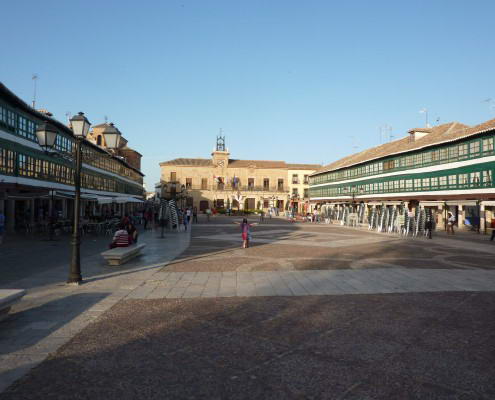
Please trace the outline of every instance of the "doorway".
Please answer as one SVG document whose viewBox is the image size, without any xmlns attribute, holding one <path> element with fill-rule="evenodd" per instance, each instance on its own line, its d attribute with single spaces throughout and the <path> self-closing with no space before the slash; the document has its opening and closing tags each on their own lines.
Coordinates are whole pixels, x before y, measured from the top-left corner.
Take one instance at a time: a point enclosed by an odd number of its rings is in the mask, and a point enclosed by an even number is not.
<svg viewBox="0 0 495 400">
<path fill-rule="evenodd" d="M 209 207 L 209 202 L 206 200 L 201 200 L 199 204 L 199 208 L 202 212 L 208 209 Z"/>
</svg>

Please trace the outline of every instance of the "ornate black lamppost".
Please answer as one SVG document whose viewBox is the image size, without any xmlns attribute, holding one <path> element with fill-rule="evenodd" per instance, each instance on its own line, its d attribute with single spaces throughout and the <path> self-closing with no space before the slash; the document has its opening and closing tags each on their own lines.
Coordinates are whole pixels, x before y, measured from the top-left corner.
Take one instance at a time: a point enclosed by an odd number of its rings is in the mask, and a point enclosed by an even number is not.
<svg viewBox="0 0 495 400">
<path fill-rule="evenodd" d="M 38 126 L 36 130 L 39 145 L 50 155 L 62 157 L 72 160 L 74 164 L 74 188 L 75 192 L 74 207 L 74 215 L 71 245 L 72 249 L 71 253 L 70 272 L 66 283 L 79 285 L 82 280 L 80 262 L 80 194 L 81 185 L 82 153 L 82 143 L 88 134 L 91 124 L 81 111 L 77 115 L 70 119 L 70 122 L 75 140 L 75 145 L 72 153 L 54 152 L 52 151 L 56 143 L 57 131 L 54 127 L 47 123 L 43 123 Z M 115 128 L 107 132 L 103 132 L 108 147 L 117 149 L 120 138 L 120 132 Z"/>
</svg>

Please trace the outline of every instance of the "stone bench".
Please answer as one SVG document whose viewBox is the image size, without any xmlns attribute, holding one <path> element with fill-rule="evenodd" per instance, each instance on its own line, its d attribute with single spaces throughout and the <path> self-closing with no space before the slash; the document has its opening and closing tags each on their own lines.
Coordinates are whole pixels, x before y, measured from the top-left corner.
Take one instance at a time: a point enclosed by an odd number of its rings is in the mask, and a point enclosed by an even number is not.
<svg viewBox="0 0 495 400">
<path fill-rule="evenodd" d="M 19 301 L 26 294 L 26 290 L 22 289 L 0 289 L 0 321 L 6 318 L 11 307 L 15 303 Z"/>
<path fill-rule="evenodd" d="M 100 254 L 105 258 L 109 265 L 113 266 L 120 265 L 137 256 L 141 253 L 141 250 L 147 245 L 143 243 L 144 244 L 137 244 L 131 245 L 127 247 L 119 247 L 108 250 Z"/>
</svg>

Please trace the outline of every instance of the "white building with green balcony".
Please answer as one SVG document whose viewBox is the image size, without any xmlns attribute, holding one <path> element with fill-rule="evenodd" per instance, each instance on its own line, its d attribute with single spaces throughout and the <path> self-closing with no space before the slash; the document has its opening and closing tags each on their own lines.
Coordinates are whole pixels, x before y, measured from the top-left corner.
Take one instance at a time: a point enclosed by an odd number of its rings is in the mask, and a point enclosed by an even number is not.
<svg viewBox="0 0 495 400">
<path fill-rule="evenodd" d="M 448 210 L 453 213 L 460 229 L 479 229 L 483 231 L 490 227 L 495 217 L 495 189 L 493 179 L 495 164 L 494 140 L 495 136 L 495 119 L 472 127 L 456 122 L 449 123 L 429 128 L 411 129 L 406 137 L 346 157 L 323 167 L 310 176 L 310 195 L 311 203 L 317 206 L 325 205 L 339 207 L 345 205 L 355 208 L 359 205 L 369 208 L 403 205 L 411 209 L 422 208 L 430 208 L 435 213 L 438 229 L 443 229 Z"/>
<path fill-rule="evenodd" d="M 33 229 L 35 225 L 40 224 L 56 213 L 58 218 L 72 220 L 74 189 L 73 163 L 70 157 L 55 157 L 44 152 L 39 146 L 35 132 L 38 124 L 46 121 L 57 130 L 56 150 L 70 155 L 73 149 L 74 141 L 72 130 L 46 113 L 37 111 L 27 104 L 0 82 L 0 210 L 5 214 L 7 230 L 22 229 Z M 143 175 L 139 169 L 133 167 L 120 157 L 85 139 L 82 150 L 84 154 L 81 181 L 82 213 L 84 217 L 100 216 L 107 212 L 123 213 L 126 204 L 137 203 L 143 198 Z"/>
</svg>

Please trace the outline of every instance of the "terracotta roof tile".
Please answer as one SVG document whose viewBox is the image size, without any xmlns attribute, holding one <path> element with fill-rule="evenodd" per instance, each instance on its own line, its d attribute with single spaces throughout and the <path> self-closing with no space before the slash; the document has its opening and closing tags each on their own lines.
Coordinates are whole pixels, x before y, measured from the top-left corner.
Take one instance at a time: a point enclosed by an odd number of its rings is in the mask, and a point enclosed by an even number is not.
<svg viewBox="0 0 495 400">
<path fill-rule="evenodd" d="M 194 158 L 178 158 L 171 160 L 163 162 L 162 162 L 158 165 L 163 166 L 168 165 L 185 166 L 195 166 L 208 167 L 213 166 L 212 160 L 210 159 Z"/>
<path fill-rule="evenodd" d="M 306 169 L 311 170 L 317 170 L 321 168 L 322 166 L 319 164 L 286 164 L 287 168 L 290 169 L 298 169 L 302 170 Z"/>
<path fill-rule="evenodd" d="M 287 168 L 285 162 L 283 161 L 256 160 L 245 160 L 229 159 L 228 168 L 244 168 L 248 167 L 263 168 Z"/>
<path fill-rule="evenodd" d="M 252 167 L 256 168 L 281 169 L 306 169 L 315 170 L 319 169 L 322 165 L 314 164 L 288 164 L 283 161 L 259 160 L 249 160 L 229 159 L 228 168 L 248 168 Z M 213 167 L 212 159 L 194 158 L 177 158 L 172 160 L 161 162 L 160 166 L 172 165 L 181 166 L 190 166 Z"/>
<path fill-rule="evenodd" d="M 409 136 L 362 151 L 362 152 L 350 155 L 320 168 L 315 174 L 339 169 L 396 154 L 407 152 L 456 140 L 466 137 L 478 134 L 491 130 L 495 130 L 495 118 L 472 127 L 456 122 L 447 123 L 431 128 L 418 128 L 410 130 L 409 132 L 419 131 L 420 132 L 428 132 L 428 134 L 411 142 Z"/>
</svg>

